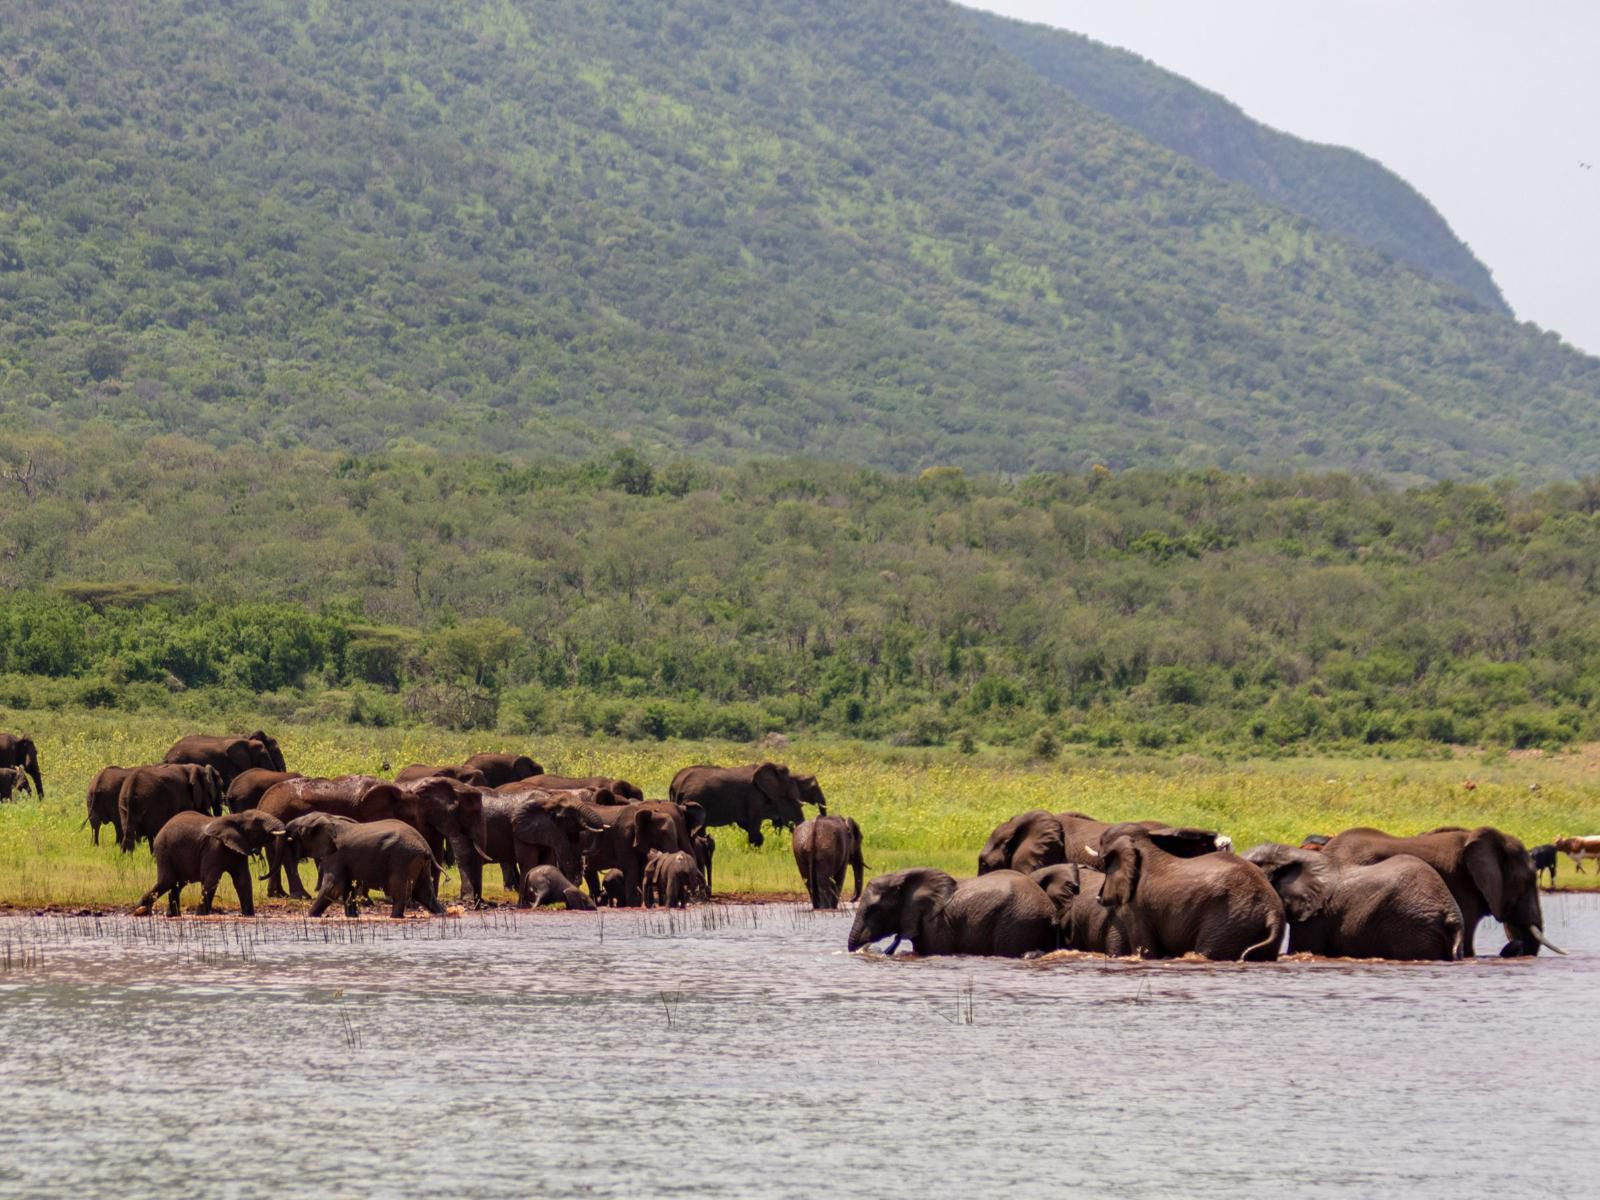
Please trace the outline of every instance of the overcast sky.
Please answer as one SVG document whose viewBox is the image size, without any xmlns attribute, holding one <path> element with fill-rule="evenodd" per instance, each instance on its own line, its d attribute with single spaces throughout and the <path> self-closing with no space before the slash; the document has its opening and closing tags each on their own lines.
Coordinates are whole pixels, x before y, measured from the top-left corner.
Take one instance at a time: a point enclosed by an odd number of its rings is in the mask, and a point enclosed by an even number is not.
<svg viewBox="0 0 1600 1200">
<path fill-rule="evenodd" d="M 1379 160 L 1422 192 L 1488 268 L 1517 316 L 1556 331 L 1573 344 L 1600 355 L 1600 3 L 1590 0 L 1035 0 L 964 0 L 975 7 L 1065 28 L 1132 51 L 1229 98 L 1257 120 L 1303 138 L 1349 146 Z"/>
</svg>

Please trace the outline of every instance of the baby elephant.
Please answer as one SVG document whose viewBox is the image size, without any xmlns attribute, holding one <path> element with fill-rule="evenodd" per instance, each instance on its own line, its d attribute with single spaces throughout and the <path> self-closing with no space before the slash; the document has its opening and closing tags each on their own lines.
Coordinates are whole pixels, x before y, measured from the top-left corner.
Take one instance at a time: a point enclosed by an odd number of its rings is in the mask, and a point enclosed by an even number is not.
<svg viewBox="0 0 1600 1200">
<path fill-rule="evenodd" d="M 625 903 L 626 887 L 625 877 L 621 869 L 611 868 L 602 873 L 600 877 L 600 891 L 599 902 L 602 907 L 623 907 Z"/>
<path fill-rule="evenodd" d="M 518 908 L 539 907 L 559 901 L 564 902 L 568 910 L 594 910 L 595 904 L 555 867 L 550 865 L 541 865 L 530 868 L 523 876 L 520 882 Z"/>
<path fill-rule="evenodd" d="M 1119 956 L 1131 953 L 1118 931 L 1110 910 L 1098 903 L 1104 875 L 1098 871 L 1072 863 L 1062 863 L 1032 871 L 1030 876 L 1044 891 L 1055 907 L 1057 929 L 1060 948 Z"/>
<path fill-rule="evenodd" d="M 668 853 L 651 851 L 644 875 L 644 902 L 646 907 L 652 907 L 657 903 L 667 907 L 686 907 L 689 899 L 709 898 L 705 883 L 693 855 L 683 851 Z"/>
<path fill-rule="evenodd" d="M 401 919 L 410 900 L 438 915 L 444 911 L 434 893 L 433 870 L 442 870 L 421 834 L 406 822 L 388 819 L 363 823 L 314 811 L 289 821 L 287 835 L 297 848 L 317 861 L 321 883 L 308 915 L 320 917 L 336 898 L 342 898 L 346 917 L 358 916 L 354 895 L 358 886 L 382 886 L 391 902 L 391 918 Z"/>
<path fill-rule="evenodd" d="M 1463 917 L 1444 880 L 1433 867 L 1415 856 L 1400 854 L 1367 866 L 1342 865 L 1326 854 L 1275 844 L 1265 844 L 1249 850 L 1243 857 L 1259 866 L 1281 898 L 1289 926 L 1289 951 L 1329 956 L 1407 960 L 1453 960 L 1461 957 Z"/>
<path fill-rule="evenodd" d="M 27 774 L 21 767 L 6 767 L 0 769 L 0 801 L 11 800 L 14 792 L 18 790 L 22 792 L 32 794 L 34 789 Z"/>
<path fill-rule="evenodd" d="M 285 826 L 274 817 L 254 808 L 217 817 L 189 810 L 173 815 L 158 832 L 151 846 L 157 863 L 157 883 L 139 899 L 136 912 L 147 913 L 158 895 L 168 894 L 168 916 L 178 916 L 180 889 L 196 881 L 202 884 L 202 898 L 197 913 L 203 916 L 212 913 L 213 898 L 221 877 L 226 873 L 232 880 L 243 916 L 254 916 L 248 856 L 265 848 L 268 843 L 285 835 Z"/>
<path fill-rule="evenodd" d="M 811 900 L 814 909 L 833 909 L 838 907 L 847 867 L 854 873 L 854 900 L 860 900 L 864 870 L 861 830 L 853 818 L 829 815 L 805 821 L 795 829 L 792 842 L 794 858 Z"/>
</svg>

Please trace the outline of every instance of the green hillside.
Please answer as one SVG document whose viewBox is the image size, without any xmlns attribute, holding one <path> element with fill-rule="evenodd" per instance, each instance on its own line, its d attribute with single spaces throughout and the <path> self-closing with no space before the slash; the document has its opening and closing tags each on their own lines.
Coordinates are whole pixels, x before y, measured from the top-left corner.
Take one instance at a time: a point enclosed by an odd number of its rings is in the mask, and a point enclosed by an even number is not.
<svg viewBox="0 0 1600 1200">
<path fill-rule="evenodd" d="M 0 27 L 0 404 L 14 419 L 62 433 L 97 415 L 138 436 L 175 432 L 212 442 L 373 450 L 407 441 L 532 457 L 589 456 L 624 438 L 651 456 L 680 451 L 721 460 L 792 451 L 901 469 L 942 462 L 1004 472 L 1135 464 L 1361 468 L 1404 479 L 1505 473 L 1528 479 L 1600 471 L 1600 363 L 1392 259 L 1255 198 L 1079 103 L 998 48 L 963 9 L 929 0 L 623 3 L 400 0 L 163 0 L 132 7 L 15 0 Z"/>
<path fill-rule="evenodd" d="M 748 740 L 768 731 L 829 733 L 918 744 L 1135 747 L 1386 746 L 1393 741 L 1544 746 L 1600 737 L 1600 484 L 1520 488 L 1447 482 L 1401 493 L 1338 473 L 1260 480 L 1212 471 L 1035 475 L 1014 484 L 943 468 L 914 477 L 788 459 L 714 468 L 684 460 L 652 466 L 630 452 L 568 467 L 534 468 L 420 450 L 368 456 L 206 447 L 168 436 L 144 442 L 94 427 L 70 444 L 0 436 L 0 707 L 179 711 L 214 724 L 231 712 L 299 718 Z"/>
<path fill-rule="evenodd" d="M 972 16 L 1003 49 L 1030 65 L 1042 78 L 1065 89 L 1091 107 L 1115 117 L 1154 142 L 1201 163 L 1224 178 L 1241 183 L 1269 202 L 1302 214 L 1320 226 L 1347 235 L 1460 288 L 1494 311 L 1509 312 L 1486 267 L 1478 261 L 1422 195 L 1380 164 L 1350 149 L 1313 143 L 1276 131 L 1250 119 L 1233 103 L 1138 56 L 1067 31 L 973 11 Z"/>
</svg>

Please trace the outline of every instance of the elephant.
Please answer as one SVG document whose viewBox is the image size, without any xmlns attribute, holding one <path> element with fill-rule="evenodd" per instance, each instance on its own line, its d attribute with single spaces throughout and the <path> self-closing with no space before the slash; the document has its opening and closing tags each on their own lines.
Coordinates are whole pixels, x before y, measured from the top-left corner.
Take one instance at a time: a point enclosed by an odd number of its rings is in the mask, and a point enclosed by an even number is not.
<svg viewBox="0 0 1600 1200">
<path fill-rule="evenodd" d="M 1067 861 L 1065 835 L 1060 821 L 1051 813 L 1036 809 L 1022 813 L 998 825 L 993 831 L 980 852 L 978 860 L 978 874 L 983 875 L 996 870 L 1011 869 L 1027 874 Z"/>
<path fill-rule="evenodd" d="M 541 791 L 571 791 L 602 790 L 609 791 L 620 799 L 631 802 L 641 802 L 645 799 L 643 790 L 628 780 L 600 776 L 582 777 L 565 777 L 538 773 L 499 787 L 500 791 L 530 790 Z"/>
<path fill-rule="evenodd" d="M 702 875 L 705 879 L 708 896 L 713 892 L 713 863 L 716 847 L 715 838 L 708 833 L 700 830 L 691 833 L 691 843 L 693 852 Z"/>
<path fill-rule="evenodd" d="M 1492 916 L 1504 924 L 1510 939 L 1501 950 L 1502 957 L 1536 955 L 1541 945 L 1563 954 L 1544 937 L 1542 911 L 1535 874 L 1523 842 L 1490 826 L 1483 826 L 1473 830 L 1448 826 L 1411 837 L 1395 837 L 1375 828 L 1359 827 L 1344 831 L 1330 839 L 1320 852 L 1341 866 L 1366 866 L 1400 854 L 1411 854 L 1431 866 L 1442 877 L 1460 911 L 1462 922 L 1462 956 L 1474 957 L 1474 931 L 1485 916 Z"/>
<path fill-rule="evenodd" d="M 163 764 L 135 768 L 124 777 L 117 798 L 117 822 L 121 830 L 119 843 L 124 852 L 131 852 L 140 840 L 152 841 L 163 825 L 177 812 L 190 811 L 221 815 L 224 786 L 220 776 L 214 768 L 192 764 Z"/>
<path fill-rule="evenodd" d="M 544 774 L 543 767 L 529 756 L 500 753 L 479 753 L 468 758 L 460 765 L 467 770 L 475 770 L 483 776 L 488 787 L 495 787 Z"/>
<path fill-rule="evenodd" d="M 233 737 L 202 735 L 189 735 L 179 739 L 165 754 L 163 762 L 169 764 L 189 763 L 212 766 L 222 776 L 225 788 L 238 775 L 253 767 L 281 771 L 286 770 L 283 758 L 274 741 L 262 732 L 248 737 Z"/>
<path fill-rule="evenodd" d="M 448 777 L 435 776 L 397 786 L 417 801 L 417 827 L 424 836 L 434 856 L 442 861 L 454 861 L 461 873 L 463 903 L 483 907 L 481 876 L 482 863 L 491 860 L 485 845 L 485 800 L 496 796 L 494 792 L 465 784 Z M 402 819 L 410 819 L 405 813 L 395 813 Z"/>
<path fill-rule="evenodd" d="M 164 892 L 168 897 L 168 915 L 175 918 L 179 913 L 179 897 L 183 886 L 197 881 L 203 886 L 198 915 L 211 914 L 216 887 L 224 874 L 232 880 L 242 916 L 255 915 L 248 857 L 287 835 L 283 824 L 269 815 L 254 809 L 217 816 L 188 811 L 175 814 L 158 832 L 152 845 L 157 867 L 157 882 L 139 899 L 135 915 L 147 915 L 155 899 Z"/>
<path fill-rule="evenodd" d="M 555 867 L 550 865 L 530 867 L 522 876 L 519 887 L 518 908 L 538 907 L 562 900 L 569 911 L 591 911 L 595 909 L 595 903 Z"/>
<path fill-rule="evenodd" d="M 490 786 L 486 777 L 479 770 L 455 765 L 439 765 L 413 764 L 400 770 L 395 776 L 395 782 L 400 783 L 414 782 L 433 777 L 441 777 L 448 778 L 477 787 L 486 787 Z"/>
<path fill-rule="evenodd" d="M 583 813 L 585 806 L 613 799 L 610 793 L 593 791 L 555 792 L 499 789 L 483 791 L 481 854 L 477 860 L 460 862 L 463 894 L 482 895 L 481 874 L 484 863 L 498 863 L 509 890 L 520 890 L 522 876 L 533 866 L 551 865 L 570 879 L 581 878 L 583 866 L 579 843 L 583 831 L 600 832 L 605 826 L 597 815 L 586 822 Z"/>
<path fill-rule="evenodd" d="M 86 802 L 87 814 L 85 823 L 91 827 L 93 845 L 99 845 L 99 827 L 108 824 L 113 827 L 116 844 L 120 845 L 122 840 L 122 826 L 118 811 L 118 800 L 123 782 L 134 769 L 108 766 L 100 771 L 89 785 Z"/>
<path fill-rule="evenodd" d="M 1072 863 L 1061 863 L 1035 870 L 1030 876 L 1043 889 L 1055 908 L 1059 948 L 1121 956 L 1131 953 L 1113 920 L 1111 911 L 1098 902 L 1105 876 L 1100 871 Z"/>
<path fill-rule="evenodd" d="M 598 872 L 612 867 L 623 872 L 625 906 L 637 906 L 643 902 L 644 875 L 649 853 L 654 850 L 666 853 L 685 851 L 692 856 L 693 848 L 682 807 L 669 801 L 651 801 L 611 807 L 579 803 L 579 812 L 585 824 L 579 847 L 584 857 L 584 875 L 592 894 L 598 892 Z"/>
<path fill-rule="evenodd" d="M 31 738 L 22 734 L 0 733 L 0 766 L 21 768 L 32 780 L 33 790 L 39 799 L 44 800 L 45 794 L 36 746 Z"/>
<path fill-rule="evenodd" d="M 296 817 L 287 824 L 287 839 L 317 861 L 320 878 L 319 889 L 307 916 L 320 917 L 336 898 L 342 898 L 346 917 L 356 917 L 355 892 L 360 886 L 382 886 L 391 903 L 391 918 L 401 919 L 409 902 L 415 902 L 437 916 L 443 912 L 434 888 L 434 871 L 442 869 L 417 829 L 404 821 L 387 819 L 359 822 L 322 812 L 312 812 Z"/>
<path fill-rule="evenodd" d="M 238 812 L 255 807 L 273 784 L 302 777 L 299 772 L 288 772 L 265 768 L 250 768 L 237 776 L 226 786 L 225 803 L 228 812 Z"/>
<path fill-rule="evenodd" d="M 929 868 L 916 868 L 880 875 L 869 882 L 858 905 L 846 946 L 852 952 L 892 934 L 893 940 L 886 953 L 892 955 L 903 939 L 909 941 L 918 955 L 962 954 L 1016 957 L 1053 950 L 1056 946 L 1055 911 L 1051 901 L 1035 881 L 1017 871 L 1001 870 L 958 882 L 943 871 Z"/>
<path fill-rule="evenodd" d="M 420 799 L 388 781 L 367 776 L 352 775 L 333 779 L 295 778 L 275 784 L 260 799 L 258 807 L 288 825 L 302 815 L 318 811 L 363 822 L 397 818 L 421 833 L 425 826 Z M 269 897 L 285 895 L 283 876 L 287 878 L 289 896 L 302 899 L 309 898 L 298 875 L 299 852 L 293 839 L 286 839 L 269 848 L 267 881 Z"/>
<path fill-rule="evenodd" d="M 0 801 L 10 801 L 16 791 L 32 794 L 33 788 L 29 776 L 22 767 L 0 767 Z"/>
<path fill-rule="evenodd" d="M 697 803 L 704 809 L 708 826 L 736 825 L 744 829 L 751 847 L 763 845 L 762 823 L 767 820 L 776 828 L 794 829 L 805 820 L 802 804 L 815 804 L 819 815 L 826 815 L 825 797 L 814 775 L 793 775 L 787 766 L 768 762 L 733 768 L 704 765 L 685 767 L 676 774 L 669 788 L 669 799 L 681 804 Z"/>
<path fill-rule="evenodd" d="M 1193 952 L 1210 959 L 1232 961 L 1269 961 L 1277 959 L 1286 923 L 1283 904 L 1260 868 L 1231 853 L 1213 851 L 1192 858 L 1181 855 L 1196 840 L 1186 831 L 1152 830 L 1130 823 L 1112 826 L 1102 836 L 1100 858 L 1104 875 L 1098 902 L 1113 912 L 1113 919 L 1130 952 L 1146 958 L 1176 957 Z"/>
<path fill-rule="evenodd" d="M 625 881 L 621 869 L 611 868 L 604 871 L 599 877 L 600 891 L 598 902 L 603 907 L 622 907 L 626 897 Z"/>
<path fill-rule="evenodd" d="M 792 842 L 794 858 L 811 900 L 813 909 L 833 909 L 838 907 L 847 867 L 853 872 L 854 886 L 853 901 L 860 901 L 865 866 L 863 858 L 861 829 L 853 818 L 830 815 L 807 820 L 795 829 Z"/>
<path fill-rule="evenodd" d="M 690 899 L 709 899 L 709 893 L 693 854 L 687 851 L 663 852 L 651 849 L 645 869 L 643 888 L 644 905 L 648 908 L 659 904 L 666 908 L 685 907 Z"/>
<path fill-rule="evenodd" d="M 1165 822 L 1155 820 L 1115 823 L 1103 822 L 1079 812 L 1070 811 L 1055 814 L 1062 827 L 1066 845 L 1066 861 L 1099 870 L 1102 866 L 1099 855 L 1107 830 L 1124 825 L 1134 825 L 1150 831 L 1162 830 L 1165 835 L 1163 846 L 1168 852 L 1188 857 L 1220 851 L 1232 852 L 1232 840 L 1218 832 L 1190 827 L 1175 827 Z"/>
<path fill-rule="evenodd" d="M 1339 957 L 1450 961 L 1460 957 L 1463 917 L 1440 874 L 1415 856 L 1399 854 L 1368 866 L 1343 866 L 1323 853 L 1270 843 L 1254 847 L 1242 857 L 1260 867 L 1281 899 L 1289 925 L 1289 952 Z"/>
</svg>

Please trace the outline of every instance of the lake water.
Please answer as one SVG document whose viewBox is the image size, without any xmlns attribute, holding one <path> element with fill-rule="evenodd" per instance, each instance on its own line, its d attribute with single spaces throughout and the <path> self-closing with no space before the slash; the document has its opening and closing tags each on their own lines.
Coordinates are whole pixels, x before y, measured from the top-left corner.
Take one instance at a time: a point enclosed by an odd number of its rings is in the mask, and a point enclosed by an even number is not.
<svg viewBox="0 0 1600 1200">
<path fill-rule="evenodd" d="M 1240 966 L 1071 961 L 892 960 L 843 952 L 850 917 L 785 906 L 698 908 L 683 914 L 493 913 L 406 923 L 0 917 L 0 1194 L 36 1197 L 219 1195 L 238 1196 L 930 1196 L 1062 1192 L 1093 1196 L 1586 1196 L 1594 1192 L 1592 1151 L 1600 1137 L 1600 895 L 1546 897 L 1547 932 L 1572 957 L 1430 965 L 1305 962 Z M 1488 926 L 1477 944 L 1498 947 Z"/>
</svg>

